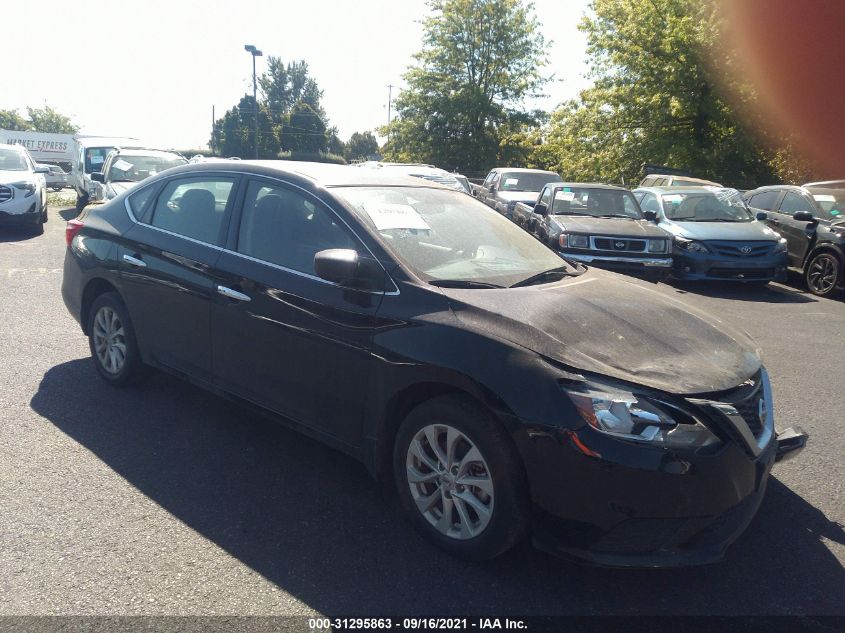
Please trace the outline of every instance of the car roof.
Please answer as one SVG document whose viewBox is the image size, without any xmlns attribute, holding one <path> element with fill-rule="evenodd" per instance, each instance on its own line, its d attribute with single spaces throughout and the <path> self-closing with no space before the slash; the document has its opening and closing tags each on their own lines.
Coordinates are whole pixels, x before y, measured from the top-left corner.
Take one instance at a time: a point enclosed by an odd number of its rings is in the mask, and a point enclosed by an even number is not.
<svg viewBox="0 0 845 633">
<path fill-rule="evenodd" d="M 551 182 L 547 184 L 556 187 L 572 187 L 596 189 L 600 189 L 624 191 L 628 191 L 626 188 L 602 183 L 567 182 Z"/>
<path fill-rule="evenodd" d="M 665 177 L 667 178 L 680 179 L 702 183 L 702 185 L 708 185 L 722 187 L 722 185 L 713 181 L 698 178 L 690 176 L 685 176 L 674 174 L 647 174 L 643 179 L 650 178 Z"/>
<path fill-rule="evenodd" d="M 403 174 L 393 170 L 373 169 L 362 169 L 347 165 L 298 161 L 274 160 L 219 160 L 221 161 L 191 163 L 173 168 L 167 171 L 168 175 L 197 171 L 204 172 L 231 172 L 270 176 L 293 176 L 303 178 L 325 187 L 352 186 L 398 186 L 454 190 L 431 181 Z"/>
<path fill-rule="evenodd" d="M 148 156 L 167 157 L 171 156 L 182 157 L 177 153 L 172 151 L 155 149 L 137 148 L 118 148 L 114 151 L 117 155 L 126 156 Z"/>
<path fill-rule="evenodd" d="M 811 182 L 803 184 L 803 187 L 816 187 L 839 188 L 845 188 L 845 180 L 829 180 L 827 181 L 823 181 Z"/>
<path fill-rule="evenodd" d="M 713 193 L 717 190 L 731 189 L 736 190 L 729 187 L 721 187 L 711 186 L 707 186 L 675 186 L 671 187 L 667 186 L 651 187 L 637 187 L 634 191 L 646 191 L 662 195 L 671 194 L 708 192 Z"/>
<path fill-rule="evenodd" d="M 6 144 L 0 143 L 0 148 L 5 149 L 9 149 L 17 151 L 23 154 L 27 149 L 21 145 L 17 144 Z"/>
<path fill-rule="evenodd" d="M 524 168 L 498 167 L 490 171 L 504 171 L 516 173 L 536 173 L 553 174 L 559 177 L 557 173 L 552 171 L 536 169 Z"/>
</svg>

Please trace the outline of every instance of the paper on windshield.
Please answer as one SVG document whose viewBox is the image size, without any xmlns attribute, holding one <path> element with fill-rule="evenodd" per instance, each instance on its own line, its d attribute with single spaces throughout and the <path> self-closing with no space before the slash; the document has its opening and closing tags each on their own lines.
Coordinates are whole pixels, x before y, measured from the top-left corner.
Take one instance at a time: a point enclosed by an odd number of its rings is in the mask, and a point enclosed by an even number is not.
<svg viewBox="0 0 845 633">
<path fill-rule="evenodd" d="M 555 194 L 555 200 L 570 201 L 574 200 L 575 195 L 573 191 L 568 191 L 558 190 Z"/>
<path fill-rule="evenodd" d="M 512 186 L 517 185 L 519 181 L 518 178 L 506 178 L 504 184 L 506 186 Z"/>
<path fill-rule="evenodd" d="M 404 229 L 410 229 L 429 230 L 429 226 L 418 212 L 412 207 L 408 205 L 387 203 L 383 203 L 376 206 L 364 205 L 363 208 L 373 221 L 377 230 Z"/>
<path fill-rule="evenodd" d="M 121 159 L 113 163 L 113 167 L 121 171 L 127 172 L 133 168 L 133 164 Z"/>
<path fill-rule="evenodd" d="M 663 198 L 664 202 L 668 202 L 677 204 L 681 202 L 684 197 L 678 194 L 670 194 L 668 195 L 664 195 Z"/>
</svg>

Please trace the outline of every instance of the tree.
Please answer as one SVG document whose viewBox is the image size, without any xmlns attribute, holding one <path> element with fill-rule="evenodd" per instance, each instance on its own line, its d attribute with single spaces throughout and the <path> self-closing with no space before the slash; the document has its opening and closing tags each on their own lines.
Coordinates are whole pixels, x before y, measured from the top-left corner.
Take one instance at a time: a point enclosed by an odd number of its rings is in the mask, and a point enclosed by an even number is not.
<svg viewBox="0 0 845 633">
<path fill-rule="evenodd" d="M 70 134 L 75 134 L 79 131 L 79 127 L 71 122 L 69 117 L 63 115 L 46 104 L 44 108 L 37 108 L 27 107 L 27 111 L 31 127 L 34 131 L 47 133 Z"/>
<path fill-rule="evenodd" d="M 368 131 L 363 133 L 356 132 L 352 134 L 344 149 L 343 155 L 348 160 L 365 160 L 378 153 L 379 146 L 376 138 L 372 132 Z"/>
<path fill-rule="evenodd" d="M 424 20 L 423 48 L 415 56 L 416 64 L 403 75 L 408 87 L 396 99 L 397 118 L 380 132 L 390 137 L 385 154 L 394 159 L 430 162 L 449 168 L 458 167 L 465 171 L 482 171 L 495 161 L 500 139 L 500 129 L 514 117 L 521 115 L 519 107 L 525 97 L 537 96 L 548 78 L 540 74 L 546 60 L 543 53 L 545 42 L 533 13 L 533 5 L 516 0 L 429 0 L 431 15 Z"/>
<path fill-rule="evenodd" d="M 718 39 L 721 24 L 715 3 L 696 0 L 592 0 L 592 16 L 585 17 L 579 28 L 586 33 L 594 86 L 581 93 L 580 98 L 565 104 L 553 114 L 548 136 L 558 168 L 566 179 L 632 182 L 640 177 L 643 163 L 660 164 L 692 170 L 695 175 L 746 188 L 774 178 L 768 155 L 741 117 L 754 100 L 754 91 L 732 77 L 733 55 Z"/>
<path fill-rule="evenodd" d="M 0 128 L 9 130 L 22 131 L 27 131 L 31 129 L 28 121 L 19 115 L 16 109 L 10 110 L 0 110 Z"/>
<path fill-rule="evenodd" d="M 293 106 L 287 121 L 282 127 L 280 138 L 282 150 L 297 153 L 315 154 L 326 151 L 328 139 L 326 125 L 316 111 L 306 102 L 301 101 Z"/>
<path fill-rule="evenodd" d="M 50 133 L 73 134 L 79 132 L 79 127 L 71 122 L 70 118 L 61 114 L 46 104 L 44 108 L 38 108 L 26 107 L 28 118 L 22 117 L 16 109 L 10 110 L 0 110 L 0 128 L 21 131 L 30 131 Z"/>
</svg>

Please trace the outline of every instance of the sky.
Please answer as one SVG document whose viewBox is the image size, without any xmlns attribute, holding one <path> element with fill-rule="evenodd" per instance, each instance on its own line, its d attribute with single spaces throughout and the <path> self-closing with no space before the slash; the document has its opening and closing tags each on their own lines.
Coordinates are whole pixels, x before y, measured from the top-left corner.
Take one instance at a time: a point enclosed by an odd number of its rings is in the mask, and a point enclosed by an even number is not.
<svg viewBox="0 0 845 633">
<path fill-rule="evenodd" d="M 421 19 L 429 12 L 425 0 L 333 0 L 289 1 L 154 0 L 128 5 L 119 2 L 78 0 L 72 4 L 50 0 L 3 0 L 3 21 L 7 26 L 0 41 L 3 76 L 0 109 L 17 109 L 24 115 L 26 106 L 51 106 L 80 126 L 80 133 L 136 137 L 158 147 L 206 148 L 210 134 L 213 106 L 218 118 L 252 88 L 252 58 L 243 45 L 252 43 L 265 53 L 258 61 L 257 74 L 262 73 L 268 54 L 290 61 L 304 59 L 323 93 L 323 106 L 344 141 L 354 132 L 370 131 L 387 122 L 388 83 L 403 87 L 402 76 L 421 46 Z M 545 88 L 548 97 L 525 105 L 550 110 L 589 85 L 585 76 L 585 39 L 576 26 L 587 9 L 588 0 L 533 0 L 548 46 L 549 65 L 545 71 L 556 79 Z"/>
</svg>

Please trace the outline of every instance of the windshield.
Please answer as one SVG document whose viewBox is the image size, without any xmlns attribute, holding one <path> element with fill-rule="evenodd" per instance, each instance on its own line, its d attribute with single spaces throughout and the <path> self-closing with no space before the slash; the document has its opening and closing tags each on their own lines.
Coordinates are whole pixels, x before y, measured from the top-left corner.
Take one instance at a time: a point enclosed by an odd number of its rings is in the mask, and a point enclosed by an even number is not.
<svg viewBox="0 0 845 633">
<path fill-rule="evenodd" d="M 563 260 L 529 234 L 482 203 L 460 192 L 435 189 L 403 187 L 343 187 L 332 189 L 334 193 L 348 203 L 364 223 L 378 234 L 387 248 L 419 276 L 427 280 L 461 280 L 503 286 L 507 286 L 537 274 L 566 265 Z"/>
<path fill-rule="evenodd" d="M 106 181 L 125 181 L 138 182 L 169 168 L 188 163 L 185 159 L 174 154 L 167 156 L 117 156 L 109 168 Z"/>
<path fill-rule="evenodd" d="M 13 171 L 27 171 L 28 167 L 23 155 L 20 151 L 3 148 L 0 151 L 0 170 Z"/>
<path fill-rule="evenodd" d="M 555 190 L 551 211 L 552 215 L 587 215 L 595 217 L 622 217 L 634 219 L 639 219 L 643 217 L 636 199 L 630 192 L 617 190 L 575 187 L 566 187 Z"/>
<path fill-rule="evenodd" d="M 669 220 L 684 222 L 692 221 L 699 222 L 749 222 L 755 219 L 742 200 L 739 192 L 733 189 L 723 189 L 714 191 L 708 190 L 667 194 L 662 195 L 664 213 Z"/>
<path fill-rule="evenodd" d="M 500 191 L 535 191 L 539 192 L 545 185 L 551 182 L 560 182 L 561 178 L 557 174 L 549 173 L 533 173 L 511 172 L 506 172 L 502 174 L 500 181 Z"/>
<path fill-rule="evenodd" d="M 845 189 L 838 189 L 816 188 L 809 188 L 810 192 L 820 208 L 830 215 L 834 219 L 845 219 Z"/>
<path fill-rule="evenodd" d="M 100 172 L 108 154 L 116 148 L 112 147 L 97 147 L 95 148 L 87 148 L 84 153 L 85 169 L 86 173 Z"/>
</svg>

